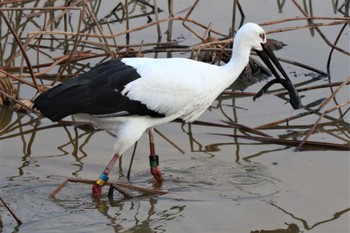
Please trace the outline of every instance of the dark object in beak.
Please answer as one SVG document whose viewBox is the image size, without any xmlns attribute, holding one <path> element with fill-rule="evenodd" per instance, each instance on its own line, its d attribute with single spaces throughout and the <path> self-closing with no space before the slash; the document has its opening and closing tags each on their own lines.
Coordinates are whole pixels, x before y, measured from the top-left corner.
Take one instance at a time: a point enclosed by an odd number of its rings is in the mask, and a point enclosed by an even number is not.
<svg viewBox="0 0 350 233">
<path fill-rule="evenodd" d="M 286 73 L 283 69 L 278 60 L 272 51 L 267 45 L 268 44 L 262 44 L 263 51 L 254 50 L 256 51 L 256 52 L 263 61 L 274 75 L 276 79 L 274 79 L 267 83 L 253 98 L 253 100 L 260 97 L 263 93 L 267 92 L 268 88 L 269 88 L 274 84 L 279 83 L 288 91 L 290 99 L 289 101 L 292 106 L 294 109 L 298 109 L 302 107 L 301 102 L 301 100 L 293 84 Z M 282 79 L 272 64 L 271 60 L 284 77 L 286 79 Z"/>
</svg>

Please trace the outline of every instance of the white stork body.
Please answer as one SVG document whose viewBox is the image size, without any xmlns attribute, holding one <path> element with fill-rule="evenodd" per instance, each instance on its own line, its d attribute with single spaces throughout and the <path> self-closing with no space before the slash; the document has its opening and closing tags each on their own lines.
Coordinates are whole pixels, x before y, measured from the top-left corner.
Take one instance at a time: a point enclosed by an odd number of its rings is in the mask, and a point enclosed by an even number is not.
<svg viewBox="0 0 350 233">
<path fill-rule="evenodd" d="M 129 99 L 138 101 L 147 106 L 148 109 L 152 110 L 164 115 L 164 117 L 151 117 L 147 115 L 129 115 L 123 116 L 124 112 L 100 115 L 82 114 L 76 114 L 78 118 L 92 122 L 97 126 L 104 129 L 115 130 L 117 137 L 115 149 L 117 153 L 122 154 L 138 140 L 147 129 L 169 122 L 179 118 L 187 122 L 191 122 L 195 120 L 207 109 L 220 93 L 234 81 L 245 67 L 236 70 L 239 74 L 235 76 L 224 67 L 221 67 L 183 58 L 162 59 L 140 58 L 124 58 L 120 61 L 135 68 L 142 78 L 136 80 L 127 84 L 121 94 L 128 97 Z"/>
<path fill-rule="evenodd" d="M 141 78 L 127 84 L 121 94 L 132 100 L 138 101 L 147 106 L 148 109 L 164 114 L 164 117 L 156 117 L 132 115 L 123 116 L 123 113 L 116 113 L 99 115 L 83 114 L 76 115 L 78 118 L 92 122 L 97 126 L 104 129 L 115 130 L 117 137 L 115 149 L 117 153 L 122 154 L 138 140 L 147 129 L 169 122 L 179 118 L 187 122 L 191 122 L 197 119 L 211 104 L 222 91 L 234 82 L 234 81 L 242 71 L 246 64 L 242 64 L 242 66 L 235 69 L 236 74 L 232 73 L 229 68 L 229 63 L 222 67 L 183 58 L 158 59 L 146 58 L 122 58 L 121 62 L 133 67 L 141 77 Z M 247 51 L 245 56 L 249 59 L 249 51 Z"/>
<path fill-rule="evenodd" d="M 126 86 L 122 93 L 127 95 L 130 99 L 137 100 L 147 105 L 148 108 L 163 114 L 168 117 L 182 118 L 185 122 L 190 122 L 198 118 L 221 92 L 225 88 L 232 82 L 232 75 L 220 67 L 188 59 L 181 58 L 163 59 L 146 59 L 142 58 L 135 59 L 129 58 L 121 61 L 136 68 L 137 72 L 143 77 L 128 84 Z"/>
<path fill-rule="evenodd" d="M 223 66 L 218 66 L 183 58 L 156 59 L 148 58 L 130 58 L 114 59 L 96 66 L 88 72 L 63 84 L 61 84 L 42 94 L 34 102 L 34 106 L 41 111 L 43 115 L 55 121 L 70 115 L 75 115 L 91 122 L 104 129 L 115 130 L 117 137 L 115 149 L 116 153 L 104 172 L 106 178 L 118 157 L 122 154 L 138 140 L 147 129 L 181 118 L 186 122 L 191 122 L 195 120 L 205 111 L 221 92 L 235 81 L 248 63 L 251 49 L 262 51 L 267 39 L 261 26 L 251 23 L 247 23 L 240 28 L 235 37 L 231 60 Z"/>
</svg>

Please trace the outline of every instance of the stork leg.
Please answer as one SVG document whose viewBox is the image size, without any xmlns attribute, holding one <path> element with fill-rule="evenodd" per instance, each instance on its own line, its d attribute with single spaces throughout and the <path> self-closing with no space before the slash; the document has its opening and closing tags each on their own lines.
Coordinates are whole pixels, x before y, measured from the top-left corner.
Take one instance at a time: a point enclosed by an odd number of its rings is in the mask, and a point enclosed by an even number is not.
<svg viewBox="0 0 350 233">
<path fill-rule="evenodd" d="M 159 168 L 158 169 L 159 163 L 159 159 L 158 155 L 155 154 L 155 147 L 153 133 L 153 129 L 150 129 L 148 133 L 149 134 L 150 152 L 149 158 L 150 164 L 150 169 L 151 173 L 156 181 L 159 183 L 157 184 L 161 184 L 163 180 L 162 174 Z"/>
<path fill-rule="evenodd" d="M 112 158 L 104 171 L 100 176 L 100 178 L 93 184 L 92 189 L 92 196 L 93 198 L 97 198 L 101 197 L 102 193 L 102 187 L 105 185 L 109 178 L 108 176 L 113 167 L 118 160 L 120 156 L 120 155 L 116 153 Z"/>
</svg>

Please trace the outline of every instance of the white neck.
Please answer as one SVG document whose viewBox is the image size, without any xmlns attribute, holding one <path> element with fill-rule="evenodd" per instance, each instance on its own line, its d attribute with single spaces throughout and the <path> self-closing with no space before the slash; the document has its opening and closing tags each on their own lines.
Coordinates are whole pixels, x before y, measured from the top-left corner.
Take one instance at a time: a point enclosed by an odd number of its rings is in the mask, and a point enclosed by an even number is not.
<svg viewBox="0 0 350 233">
<path fill-rule="evenodd" d="M 240 43 L 240 41 L 235 41 L 234 45 L 233 46 L 232 54 L 231 58 L 228 63 L 224 65 L 224 68 L 228 70 L 232 75 L 233 80 L 234 79 L 235 81 L 247 65 L 249 61 L 249 57 L 251 49 L 250 47 L 245 44 L 247 43 Z"/>
</svg>

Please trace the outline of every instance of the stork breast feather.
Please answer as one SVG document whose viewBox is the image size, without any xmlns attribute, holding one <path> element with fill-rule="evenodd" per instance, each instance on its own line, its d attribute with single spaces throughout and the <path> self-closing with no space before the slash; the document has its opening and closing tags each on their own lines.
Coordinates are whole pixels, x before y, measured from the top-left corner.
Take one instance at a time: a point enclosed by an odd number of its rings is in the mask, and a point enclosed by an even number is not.
<svg viewBox="0 0 350 233">
<path fill-rule="evenodd" d="M 184 113 L 188 110 L 189 104 L 197 102 L 196 99 L 202 98 L 196 94 L 193 88 L 189 87 L 188 82 L 181 82 L 181 78 L 177 79 L 171 79 L 164 77 L 154 78 L 156 77 L 143 77 L 132 82 L 126 85 L 124 91 L 123 89 L 122 94 L 133 100 L 137 100 L 144 104 L 150 109 L 166 115 L 171 115 L 175 114 Z"/>
<path fill-rule="evenodd" d="M 187 59 L 177 59 L 138 59 L 134 60 L 128 59 L 125 60 L 126 64 L 132 65 L 137 71 L 137 73 L 142 77 L 127 84 L 122 92 L 122 94 L 133 100 L 137 100 L 146 105 L 149 109 L 163 114 L 167 116 L 175 114 L 178 117 L 192 119 L 208 107 L 211 102 L 215 99 L 215 93 L 212 93 L 212 75 L 216 72 L 217 67 Z"/>
</svg>

